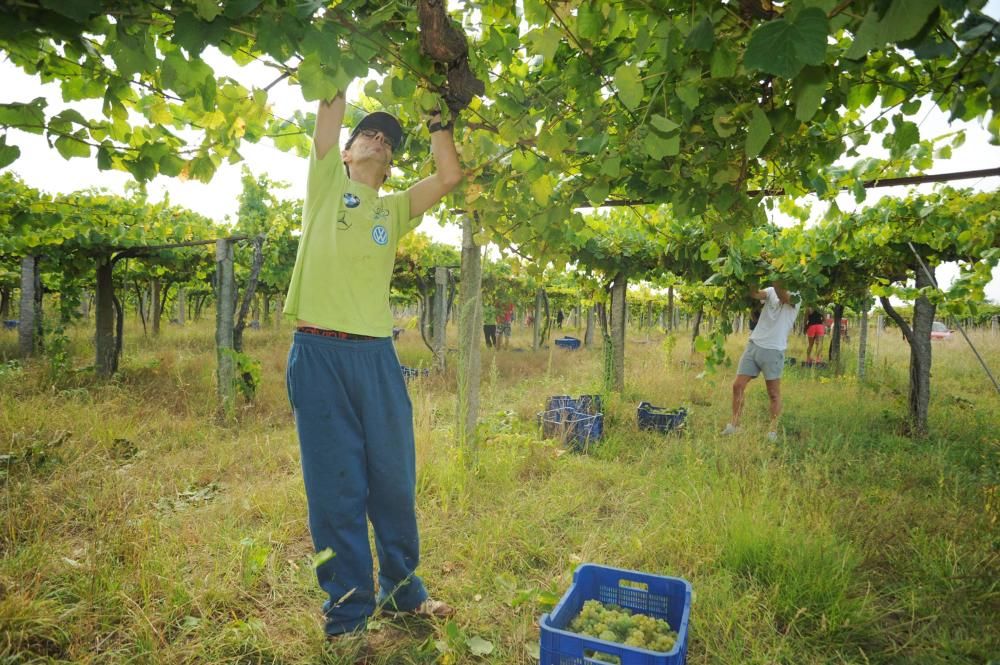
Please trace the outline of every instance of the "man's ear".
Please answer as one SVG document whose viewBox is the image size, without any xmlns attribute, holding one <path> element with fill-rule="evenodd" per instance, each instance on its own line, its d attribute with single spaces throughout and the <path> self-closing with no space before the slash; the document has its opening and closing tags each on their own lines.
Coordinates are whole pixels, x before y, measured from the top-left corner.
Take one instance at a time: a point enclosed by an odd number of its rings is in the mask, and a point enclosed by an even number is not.
<svg viewBox="0 0 1000 665">
<path fill-rule="evenodd" d="M 350 153 L 348 149 L 342 149 L 341 151 L 342 161 L 345 163 L 349 163 L 350 161 L 349 157 Z"/>
</svg>

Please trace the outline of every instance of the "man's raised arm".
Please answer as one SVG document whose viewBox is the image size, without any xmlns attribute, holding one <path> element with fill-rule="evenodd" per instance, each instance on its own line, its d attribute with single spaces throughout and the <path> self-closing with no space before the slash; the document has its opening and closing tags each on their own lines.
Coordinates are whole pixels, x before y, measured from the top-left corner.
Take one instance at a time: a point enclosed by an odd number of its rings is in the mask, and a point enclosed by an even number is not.
<svg viewBox="0 0 1000 665">
<path fill-rule="evenodd" d="M 431 131 L 431 149 L 436 169 L 435 173 L 414 185 L 408 190 L 411 218 L 418 217 L 432 207 L 457 186 L 463 176 L 453 137 L 451 128 L 441 128 L 441 115 L 436 113 L 430 116 L 429 127 Z"/>
<path fill-rule="evenodd" d="M 774 287 L 776 295 L 781 303 L 786 305 L 791 304 L 791 299 L 790 292 L 782 286 L 775 285 Z"/>
<path fill-rule="evenodd" d="M 329 150 L 339 148 L 340 133 L 345 113 L 345 101 L 344 94 L 340 93 L 333 100 L 320 102 L 316 118 L 316 122 L 313 139 L 317 158 L 321 159 L 327 154 Z"/>
</svg>

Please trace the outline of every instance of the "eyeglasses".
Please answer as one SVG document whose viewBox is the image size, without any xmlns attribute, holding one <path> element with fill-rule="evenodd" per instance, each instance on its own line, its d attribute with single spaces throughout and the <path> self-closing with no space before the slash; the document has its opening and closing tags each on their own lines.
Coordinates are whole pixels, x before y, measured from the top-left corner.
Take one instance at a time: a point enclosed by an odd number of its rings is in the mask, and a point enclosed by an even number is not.
<svg viewBox="0 0 1000 665">
<path fill-rule="evenodd" d="M 376 137 L 380 137 L 381 141 L 393 150 L 396 148 L 392 140 L 387 137 L 384 133 L 378 130 L 370 129 L 361 129 L 359 135 L 367 139 L 375 139 Z"/>
</svg>

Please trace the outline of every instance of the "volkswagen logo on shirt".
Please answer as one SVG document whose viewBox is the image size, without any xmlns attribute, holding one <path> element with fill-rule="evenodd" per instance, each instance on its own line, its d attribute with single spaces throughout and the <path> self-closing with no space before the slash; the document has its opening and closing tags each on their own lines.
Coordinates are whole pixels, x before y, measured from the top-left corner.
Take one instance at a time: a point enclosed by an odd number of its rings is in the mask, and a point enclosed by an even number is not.
<svg viewBox="0 0 1000 665">
<path fill-rule="evenodd" d="M 360 199 L 352 193 L 344 193 L 343 199 L 345 206 L 352 209 L 357 207 L 360 203 Z"/>
<path fill-rule="evenodd" d="M 381 225 L 375 225 L 372 230 L 372 240 L 378 245 L 383 246 L 387 244 L 389 239 L 389 234 L 385 227 Z"/>
</svg>

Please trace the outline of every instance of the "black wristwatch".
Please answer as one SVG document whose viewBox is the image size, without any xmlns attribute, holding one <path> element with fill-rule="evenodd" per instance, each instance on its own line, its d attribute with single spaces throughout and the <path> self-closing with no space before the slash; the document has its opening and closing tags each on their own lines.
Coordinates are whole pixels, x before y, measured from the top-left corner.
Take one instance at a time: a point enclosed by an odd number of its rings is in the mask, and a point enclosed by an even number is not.
<svg viewBox="0 0 1000 665">
<path fill-rule="evenodd" d="M 433 133 L 439 131 L 449 130 L 453 127 L 453 123 L 444 124 L 439 120 L 435 121 L 428 121 L 427 125 L 430 133 Z"/>
</svg>

